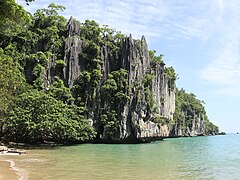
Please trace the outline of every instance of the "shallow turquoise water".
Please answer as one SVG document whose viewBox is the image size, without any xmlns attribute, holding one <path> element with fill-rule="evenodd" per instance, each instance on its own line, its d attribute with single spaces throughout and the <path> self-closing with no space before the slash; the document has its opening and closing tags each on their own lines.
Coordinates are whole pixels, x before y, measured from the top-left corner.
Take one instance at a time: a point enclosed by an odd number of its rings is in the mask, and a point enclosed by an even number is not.
<svg viewBox="0 0 240 180">
<path fill-rule="evenodd" d="M 30 150 L 27 155 L 19 156 L 0 157 L 0 160 L 7 159 L 14 160 L 16 168 L 20 169 L 21 172 L 30 179 L 56 179 L 60 180 L 71 179 L 240 179 L 240 135 L 227 135 L 225 136 L 213 136 L 205 137 L 183 138 L 165 139 L 165 140 L 148 144 L 126 145 L 92 144 L 85 144 L 74 146 L 60 147 L 52 149 Z"/>
</svg>

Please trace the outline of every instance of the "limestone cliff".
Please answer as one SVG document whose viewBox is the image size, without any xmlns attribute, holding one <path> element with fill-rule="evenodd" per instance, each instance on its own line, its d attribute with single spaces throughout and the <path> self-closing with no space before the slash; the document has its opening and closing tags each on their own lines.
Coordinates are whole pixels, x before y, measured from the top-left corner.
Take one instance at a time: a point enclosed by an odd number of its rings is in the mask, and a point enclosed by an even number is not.
<svg viewBox="0 0 240 180">
<path fill-rule="evenodd" d="M 108 40 L 103 38 L 103 42 L 99 43 L 100 49 L 93 58 L 93 62 L 98 62 L 95 69 L 87 64 L 84 47 L 89 49 L 91 39 L 81 38 L 81 26 L 72 17 L 67 24 L 66 37 L 62 55 L 64 58 L 65 66 L 60 73 L 67 87 L 72 89 L 74 100 L 86 109 L 85 115 L 92 123 L 98 133 L 97 138 L 104 140 L 119 141 L 127 139 L 137 139 L 151 137 L 197 136 L 205 134 L 205 123 L 204 116 L 200 113 L 194 114 L 188 125 L 184 122 L 189 120 L 185 111 L 180 120 L 174 118 L 175 108 L 175 98 L 176 92 L 175 81 L 167 75 L 164 63 L 153 63 L 149 56 L 148 46 L 144 35 L 141 40 L 134 40 L 131 35 L 122 39 L 117 48 L 118 50 L 111 54 L 111 48 L 108 43 Z M 98 71 L 100 79 L 92 78 L 88 79 L 88 73 L 92 75 Z M 47 73 L 48 79 L 52 79 L 57 73 Z M 120 80 L 122 76 L 126 79 L 124 81 Z M 76 100 L 80 99 L 80 103 Z"/>
</svg>

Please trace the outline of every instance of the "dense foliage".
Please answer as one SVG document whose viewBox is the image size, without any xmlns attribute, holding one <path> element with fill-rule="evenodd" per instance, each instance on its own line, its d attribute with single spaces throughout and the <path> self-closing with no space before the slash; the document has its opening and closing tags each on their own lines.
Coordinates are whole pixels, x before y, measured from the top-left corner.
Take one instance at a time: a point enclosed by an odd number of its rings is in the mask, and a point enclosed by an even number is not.
<svg viewBox="0 0 240 180">
<path fill-rule="evenodd" d="M 102 104 L 103 107 L 101 113 L 100 119 L 101 125 L 109 139 L 112 139 L 118 133 L 119 127 L 120 117 L 116 116 L 121 113 L 119 113 L 122 107 L 129 99 L 129 97 L 126 92 L 127 92 L 128 88 L 128 84 L 126 80 L 128 78 L 128 74 L 126 70 L 125 69 L 121 69 L 117 71 L 113 71 L 110 75 L 109 73 L 108 76 L 101 89 L 102 93 L 102 99 L 108 99 L 108 104 Z"/>
<path fill-rule="evenodd" d="M 12 39 L 15 36 L 22 31 L 22 30 L 27 23 L 28 23 L 30 19 L 23 7 L 17 4 L 15 0 L 0 0 L 0 25 L 1 23 L 0 30 L 0 46 L 3 47 L 7 45 Z"/>
<path fill-rule="evenodd" d="M 60 101 L 48 95 L 42 91 L 39 92 L 35 90 L 30 91 L 32 92 L 22 94 L 16 103 L 14 109 L 10 112 L 9 116 L 4 124 L 4 130 L 6 134 L 4 138 L 14 141 L 29 142 L 34 143 L 47 141 L 51 141 L 63 143 L 68 143 L 85 141 L 93 138 L 95 134 L 92 128 L 90 128 L 88 122 L 81 114 L 79 108 L 73 105 L 67 105 Z"/>
<path fill-rule="evenodd" d="M 5 29 L 0 31 L 0 116 L 1 138 L 7 141 L 17 141 L 34 143 L 48 141 L 52 141 L 60 143 L 68 143 L 79 142 L 91 139 L 96 135 L 89 122 L 83 115 L 82 109 L 72 104 L 73 99 L 69 89 L 64 84 L 60 77 L 55 77 L 54 83 L 46 91 L 44 83 L 44 77 L 45 69 L 50 61 L 56 64 L 56 69 L 61 70 L 64 65 L 61 52 L 65 37 L 66 19 L 62 16 L 58 15 L 58 11 L 64 10 L 64 6 L 50 4 L 47 9 L 41 9 L 36 11 L 33 15 L 29 16 L 25 10 L 13 0 L 0 1 L 0 15 L 1 23 Z M 30 0 L 25 2 L 32 2 Z"/>
<path fill-rule="evenodd" d="M 5 120 L 9 113 L 12 109 L 15 102 L 18 98 L 20 94 L 24 92 L 26 89 L 26 83 L 24 83 L 24 79 L 20 71 L 16 65 L 11 57 L 5 54 L 3 50 L 0 47 L 0 126 L 2 131 L 3 121 Z"/>
</svg>

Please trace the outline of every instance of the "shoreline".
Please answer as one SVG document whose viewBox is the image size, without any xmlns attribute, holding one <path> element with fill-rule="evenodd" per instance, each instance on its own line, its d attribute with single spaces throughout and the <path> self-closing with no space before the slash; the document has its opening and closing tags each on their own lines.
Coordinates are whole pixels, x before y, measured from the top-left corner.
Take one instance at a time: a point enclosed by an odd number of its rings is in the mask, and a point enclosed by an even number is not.
<svg viewBox="0 0 240 180">
<path fill-rule="evenodd" d="M 14 160 L 7 159 L 3 159 L 1 160 L 0 161 L 0 180 L 24 180 L 28 179 L 27 172 L 26 174 L 25 170 L 21 169 L 16 167 L 15 164 Z"/>
<path fill-rule="evenodd" d="M 31 149 L 36 149 L 49 148 L 61 146 L 67 146 L 83 144 L 144 144 L 153 142 L 158 141 L 164 141 L 164 139 L 180 138 L 191 137 L 211 136 L 218 136 L 227 135 L 226 133 L 222 132 L 223 133 L 215 134 L 197 134 L 192 136 L 188 135 L 178 136 L 161 136 L 143 137 L 139 138 L 129 137 L 128 138 L 115 140 L 103 139 L 96 138 L 91 140 L 84 141 L 72 143 L 65 143 L 47 142 L 36 144 L 20 143 L 16 142 L 4 143 L 0 141 L 0 147 L 3 146 L 4 146 L 10 150 L 13 148 L 14 149 L 13 154 L 16 155 L 15 153 L 19 153 L 19 155 L 27 153 L 24 151 Z"/>
<path fill-rule="evenodd" d="M 0 180 L 13 180 L 22 179 L 19 175 L 17 171 L 14 168 L 15 163 L 13 161 L 7 160 L 1 160 L 0 163 Z"/>
</svg>

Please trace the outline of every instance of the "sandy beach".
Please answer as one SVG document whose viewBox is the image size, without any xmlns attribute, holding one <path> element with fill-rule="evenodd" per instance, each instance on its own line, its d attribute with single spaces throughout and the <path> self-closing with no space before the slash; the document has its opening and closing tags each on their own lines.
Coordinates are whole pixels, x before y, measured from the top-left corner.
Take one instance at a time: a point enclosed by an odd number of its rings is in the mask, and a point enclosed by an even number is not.
<svg viewBox="0 0 240 180">
<path fill-rule="evenodd" d="M 16 180 L 18 179 L 18 175 L 11 169 L 11 163 L 9 162 L 4 161 L 0 161 L 0 180 Z"/>
</svg>

